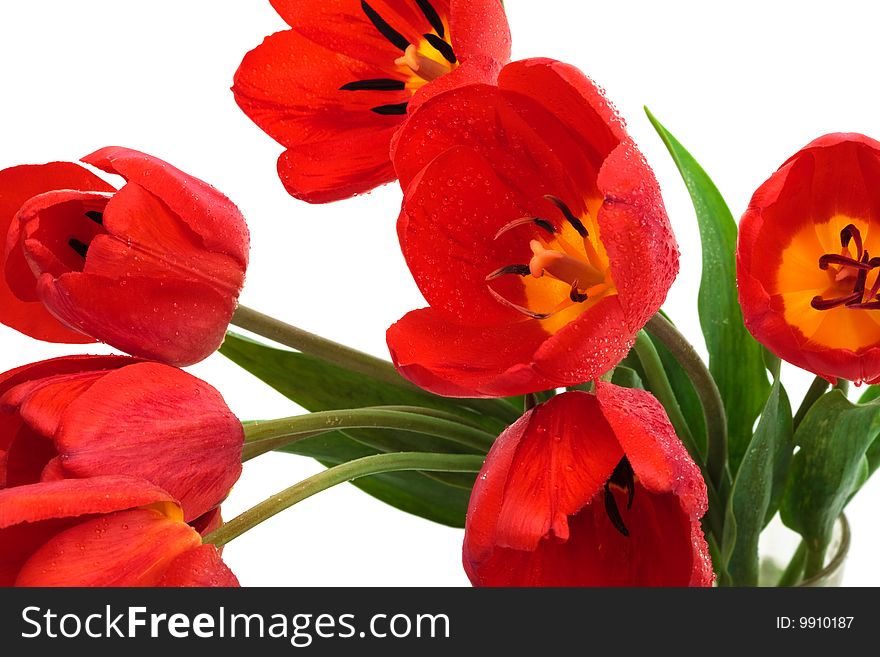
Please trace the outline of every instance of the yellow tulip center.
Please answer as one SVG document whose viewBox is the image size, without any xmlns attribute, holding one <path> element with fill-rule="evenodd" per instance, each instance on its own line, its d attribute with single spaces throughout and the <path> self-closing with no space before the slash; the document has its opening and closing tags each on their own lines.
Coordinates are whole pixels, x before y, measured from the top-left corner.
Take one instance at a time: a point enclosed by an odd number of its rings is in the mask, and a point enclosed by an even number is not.
<svg viewBox="0 0 880 657">
<path fill-rule="evenodd" d="M 555 333 L 601 299 L 616 292 L 610 269 L 608 256 L 599 238 L 598 227 L 587 208 L 578 217 L 558 197 L 546 196 L 566 221 L 559 227 L 541 217 L 523 217 L 507 224 L 495 235 L 497 239 L 515 229 L 530 228 L 532 236 L 527 242 L 532 255 L 527 263 L 507 265 L 489 274 L 486 278 L 490 293 L 501 303 L 530 318 L 540 320 L 544 329 L 551 333 Z M 507 276 L 519 276 L 522 283 L 520 303 L 515 302 L 492 285 L 497 281 Z"/>
</svg>

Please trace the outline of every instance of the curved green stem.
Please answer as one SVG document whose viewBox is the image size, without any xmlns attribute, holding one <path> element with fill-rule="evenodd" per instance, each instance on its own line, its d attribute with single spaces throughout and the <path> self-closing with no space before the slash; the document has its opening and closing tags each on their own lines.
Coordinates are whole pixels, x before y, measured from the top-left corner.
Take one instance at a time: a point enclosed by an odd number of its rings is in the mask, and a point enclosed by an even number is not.
<svg viewBox="0 0 880 657">
<path fill-rule="evenodd" d="M 646 328 L 650 334 L 658 338 L 677 360 L 691 380 L 702 405 L 707 429 L 707 444 L 706 468 L 711 480 L 720 494 L 722 503 L 726 503 L 725 496 L 731 485 L 730 476 L 727 465 L 727 421 L 725 409 L 718 387 L 708 369 L 694 348 L 668 320 L 658 313 L 647 323 Z"/>
<path fill-rule="evenodd" d="M 822 397 L 830 385 L 823 377 L 816 376 L 804 397 L 793 419 L 793 427 L 796 430 L 805 417 L 809 410 L 818 399 Z"/>
<path fill-rule="evenodd" d="M 362 408 L 319 412 L 273 420 L 252 422 L 245 427 L 246 439 L 242 460 L 246 461 L 259 455 L 308 437 L 337 430 L 368 428 L 394 429 L 436 436 L 470 448 L 484 455 L 494 442 L 495 436 L 483 430 L 443 418 L 419 413 L 403 412 L 380 407 Z"/>
<path fill-rule="evenodd" d="M 688 426 L 662 364 L 658 353 L 650 337 L 645 331 L 639 331 L 634 348 L 647 378 L 646 382 L 665 409 L 676 432 L 695 462 L 704 467 L 705 459 Z M 712 480 L 708 478 L 706 482 L 709 500 L 708 521 L 709 528 L 719 543 L 722 539 L 724 507 Z"/>
<path fill-rule="evenodd" d="M 649 335 L 643 330 L 637 334 L 634 348 L 647 378 L 646 382 L 653 393 L 665 408 L 676 433 L 685 445 L 694 460 L 698 463 L 705 463 L 705 456 L 696 442 L 684 416 L 657 351 Z"/>
<path fill-rule="evenodd" d="M 231 320 L 231 324 L 278 343 L 292 348 L 343 368 L 404 389 L 424 391 L 399 375 L 392 363 L 327 339 L 285 323 L 239 304 Z M 460 398 L 457 403 L 472 409 L 504 420 L 509 423 L 518 419 L 520 415 L 515 407 L 501 399 L 474 399 Z"/>
<path fill-rule="evenodd" d="M 342 483 L 366 476 L 407 470 L 445 472 L 479 472 L 485 458 L 481 456 L 407 452 L 368 456 L 335 466 L 298 483 L 271 497 L 233 519 L 203 538 L 203 542 L 222 546 L 274 515 L 317 493 Z"/>
</svg>

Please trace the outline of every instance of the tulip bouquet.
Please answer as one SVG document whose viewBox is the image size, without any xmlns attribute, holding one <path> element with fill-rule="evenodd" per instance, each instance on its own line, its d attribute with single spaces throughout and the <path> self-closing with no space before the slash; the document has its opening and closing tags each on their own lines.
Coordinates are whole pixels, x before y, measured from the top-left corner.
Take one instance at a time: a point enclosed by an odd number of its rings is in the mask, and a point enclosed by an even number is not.
<svg viewBox="0 0 880 657">
<path fill-rule="evenodd" d="M 243 56 L 231 92 L 243 114 L 283 147 L 277 175 L 304 218 L 316 204 L 335 203 L 392 182 L 403 192 L 396 224 L 386 243 L 400 250 L 426 305 L 387 321 L 388 361 L 314 335 L 238 303 L 249 261 L 249 231 L 239 208 L 216 188 L 152 155 L 124 147 L 104 147 L 76 162 L 12 165 L 0 172 L 0 323 L 40 341 L 86 345 L 100 341 L 128 355 L 69 355 L 24 365 L 0 375 L 0 586 L 236 586 L 238 581 L 222 558 L 222 547 L 269 517 L 345 481 L 402 512 L 464 530 L 461 561 L 474 586 L 735 586 L 816 584 L 832 581 L 844 508 L 880 463 L 880 282 L 880 249 L 871 238 L 880 219 L 880 143 L 861 134 L 833 133 L 814 140 L 783 163 L 755 192 L 738 226 L 713 182 L 683 145 L 649 112 L 648 117 L 680 172 L 696 210 L 703 260 L 698 306 L 708 363 L 661 309 L 679 270 L 679 251 L 656 176 L 603 90 L 580 69 L 552 58 L 511 59 L 511 32 L 500 0 L 271 0 L 288 26 Z M 214 387 L 183 370 L 218 351 L 308 412 L 278 419 L 237 418 Z M 275 451 L 316 459 L 324 469 L 225 522 L 219 509 L 250 459 Z M 763 561 L 758 539 L 776 516 L 801 538 L 796 550 L 775 567 Z M 345 270 L 349 284 L 323 313 L 366 291 L 376 253 L 358 262 L 335 260 L 328 233 L 326 266 Z M 793 406 L 782 383 L 782 361 L 816 376 L 804 398 Z M 307 276 L 286 280 L 284 297 L 294 298 Z M 848 399 L 849 382 L 869 384 L 857 402 Z"/>
</svg>

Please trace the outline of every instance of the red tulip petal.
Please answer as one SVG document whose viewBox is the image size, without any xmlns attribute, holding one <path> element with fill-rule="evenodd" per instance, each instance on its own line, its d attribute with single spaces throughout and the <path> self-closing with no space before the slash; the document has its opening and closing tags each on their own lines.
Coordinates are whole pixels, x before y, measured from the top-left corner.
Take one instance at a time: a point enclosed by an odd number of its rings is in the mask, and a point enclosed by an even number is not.
<svg viewBox="0 0 880 657">
<path fill-rule="evenodd" d="M 585 151 L 593 151 L 600 161 L 607 157 L 619 143 L 627 138 L 623 122 L 600 88 L 577 68 L 568 64 L 547 58 L 534 58 L 513 62 L 503 68 L 497 84 L 506 91 L 517 92 L 540 100 L 547 108 L 552 108 L 562 122 L 577 133 L 571 137 L 578 143 L 578 148 Z"/>
<path fill-rule="evenodd" d="M 507 396 L 581 383 L 597 377 L 611 368 L 625 356 L 633 342 L 633 336 L 627 329 L 616 297 L 608 297 L 600 301 L 554 335 L 549 337 L 538 320 L 528 320 L 518 323 L 486 328 L 448 322 L 444 314 L 428 308 L 410 312 L 387 330 L 386 339 L 394 364 L 403 376 L 420 386 L 436 394 L 448 396 Z"/>
<path fill-rule="evenodd" d="M 40 482 L 50 482 L 59 481 L 67 478 L 71 475 L 65 471 L 60 456 L 56 456 L 47 462 L 40 475 Z"/>
<path fill-rule="evenodd" d="M 418 385 L 439 395 L 489 397 L 521 394 L 527 391 L 550 389 L 562 384 L 541 374 L 534 366 L 533 357 L 539 346 L 547 336 L 536 320 L 529 320 L 515 324 L 484 328 L 451 323 L 440 313 L 430 308 L 410 312 L 389 328 L 386 337 L 392 359 L 401 374 Z"/>
<path fill-rule="evenodd" d="M 71 479 L 55 482 L 47 482 L 0 490 L 0 530 L 22 523 L 34 523 L 54 518 L 73 517 L 89 514 L 107 513 L 130 508 L 165 503 L 174 506 L 174 500 L 167 492 L 149 482 L 130 476 L 103 476 L 84 479 Z"/>
<path fill-rule="evenodd" d="M 431 306 L 451 319 L 481 326 L 524 320 L 524 316 L 499 302 L 491 293 L 485 278 L 497 269 L 508 265 L 527 262 L 531 256 L 528 241 L 510 232 L 495 240 L 496 233 L 508 221 L 527 214 L 483 157 L 465 147 L 455 147 L 439 155 L 414 179 L 407 192 L 398 228 L 407 263 L 421 291 Z"/>
<path fill-rule="evenodd" d="M 81 160 L 110 173 L 115 173 L 155 195 L 199 236 L 208 251 L 226 255 L 235 260 L 243 272 L 248 263 L 249 235 L 245 221 L 238 209 L 231 201 L 212 186 L 179 170 L 157 158 L 134 150 L 117 147 L 106 147 L 87 156 Z"/>
<path fill-rule="evenodd" d="M 236 587 L 240 586 L 236 577 L 222 560 L 215 546 L 211 545 L 202 545 L 182 553 L 170 563 L 158 585 L 162 587 Z"/>
<path fill-rule="evenodd" d="M 90 243 L 83 272 L 111 278 L 138 276 L 170 280 L 188 279 L 204 283 L 233 298 L 237 297 L 243 283 L 243 271 L 233 259 L 224 254 L 206 251 L 199 237 L 155 196 L 140 186 L 129 183 L 108 202 L 104 215 L 104 226 L 106 233 L 98 236 Z"/>
<path fill-rule="evenodd" d="M 617 494 L 618 505 L 630 535 L 624 537 L 609 519 L 600 498 L 596 499 L 569 520 L 570 534 L 565 541 L 549 538 L 543 539 L 534 551 L 497 548 L 472 576 L 474 583 L 483 586 L 590 586 L 687 586 L 692 584 L 693 552 L 690 540 L 690 521 L 673 494 L 653 495 L 636 483 L 633 507 L 628 510 L 622 495 Z"/>
<path fill-rule="evenodd" d="M 219 294 L 213 287 L 189 280 L 164 280 L 136 277 L 114 279 L 72 272 L 54 280 L 46 274 L 39 282 L 39 290 L 44 302 L 58 316 L 87 333 L 100 336 L 103 341 L 125 352 L 179 366 L 190 365 L 207 357 L 221 345 L 235 306 L 235 300 Z"/>
<path fill-rule="evenodd" d="M 163 507 L 167 513 L 182 515 L 167 493 L 145 481 L 130 477 L 112 476 L 41 483 L 0 490 L 0 586 L 12 585 L 21 566 L 31 553 L 55 534 L 95 514 L 110 513 L 118 510 L 150 505 Z"/>
<path fill-rule="evenodd" d="M 278 158 L 278 172 L 281 180 L 290 195 L 310 203 L 326 203 L 352 197 L 394 180 L 395 176 L 388 154 L 388 145 L 398 124 L 371 130 L 368 135 L 342 131 L 337 138 L 319 142 L 292 146 Z"/>
<path fill-rule="evenodd" d="M 57 375 L 26 382 L 9 389 L 0 397 L 0 407 L 16 408 L 22 419 L 29 424 L 31 428 L 43 436 L 49 438 L 53 437 L 58 429 L 62 414 L 69 404 L 92 386 L 105 373 L 100 371 Z"/>
<path fill-rule="evenodd" d="M 170 519 L 158 511 L 150 509 L 133 509 L 86 520 L 57 534 L 40 547 L 23 565 L 16 580 L 16 586 L 156 586 L 176 557 L 200 545 L 200 538 L 194 530 L 184 523 Z"/>
<path fill-rule="evenodd" d="M 473 56 L 485 56 L 493 58 L 501 64 L 505 64 L 510 60 L 511 46 L 511 37 L 505 10 L 500 0 L 451 0 L 449 13 L 450 19 L 450 30 L 454 44 L 456 54 L 464 66 Z"/>
<path fill-rule="evenodd" d="M 636 333 L 659 310 L 666 298 L 667 293 L 678 273 L 678 249 L 661 196 L 659 185 L 651 169 L 633 142 L 627 139 L 610 154 L 599 172 L 598 185 L 605 199 L 598 215 L 601 238 L 608 254 L 612 274 L 629 329 Z"/>
<path fill-rule="evenodd" d="M 656 493 L 671 492 L 681 499 L 683 508 L 692 516 L 699 517 L 705 513 L 707 506 L 707 496 L 705 484 L 700 471 L 675 433 L 663 407 L 651 394 L 643 390 L 625 388 L 598 381 L 596 385 L 596 394 L 603 413 L 628 457 L 635 473 L 647 490 Z"/>
<path fill-rule="evenodd" d="M 194 519 L 218 505 L 226 496 L 241 473 L 241 452 L 244 436 L 241 424 L 229 410 L 219 393 L 209 385 L 178 369 L 154 363 L 141 363 L 108 373 L 68 407 L 56 442 L 66 470 L 79 478 L 121 473 L 146 479 L 168 491 L 183 507 L 186 520 Z"/>
<path fill-rule="evenodd" d="M 595 397 L 586 393 L 574 392 L 555 397 L 533 410 L 523 432 L 514 432 L 511 438 L 516 442 L 516 451 L 511 461 L 504 486 L 502 504 L 497 513 L 494 542 L 499 547 L 533 551 L 542 539 L 551 535 L 562 542 L 569 538 L 568 518 L 588 503 L 602 488 L 623 456 L 623 452 L 607 422 L 603 418 Z M 480 522 L 479 504 L 472 521 Z M 495 465 L 487 461 L 484 471 Z M 498 442 L 509 439 L 503 433 Z"/>
<path fill-rule="evenodd" d="M 107 192 L 114 191 L 113 187 L 100 179 L 83 167 L 72 163 L 57 162 L 43 165 L 18 166 L 0 171 L 0 237 L 5 239 L 13 219 L 24 202 L 35 196 L 56 189 L 74 189 Z M 88 343 L 94 340 L 70 329 L 59 322 L 39 302 L 19 300 L 9 289 L 10 281 L 4 276 L 0 276 L 0 321 L 15 329 L 38 339 L 53 342 L 78 343 Z M 7 242 L 4 248 L 0 248 L 0 272 L 7 271 L 7 255 L 13 246 Z M 22 275 L 20 268 L 16 267 L 16 276 Z M 20 250 L 14 257 L 20 257 Z M 15 283 L 24 284 L 17 279 Z"/>
<path fill-rule="evenodd" d="M 10 242 L 20 243 L 21 247 L 10 252 L 6 264 L 6 276 L 13 293 L 23 300 L 37 300 L 36 281 L 41 274 L 48 273 L 56 277 L 68 272 L 82 270 L 84 263 L 83 256 L 70 245 L 72 239 L 87 247 L 96 235 L 104 232 L 102 225 L 87 216 L 87 212 L 103 212 L 109 197 L 104 193 L 66 190 L 56 190 L 35 196 L 23 204 L 18 215 L 18 231 L 14 221 L 8 236 Z"/>
<path fill-rule="evenodd" d="M 449 73 L 439 77 L 417 90 L 408 103 L 408 113 L 411 117 L 415 111 L 428 100 L 442 93 L 468 85 L 479 84 L 494 84 L 504 63 L 493 57 L 479 54 L 475 54 L 462 62 L 460 66 Z"/>
<path fill-rule="evenodd" d="M 325 0 L 321 2 L 298 2 L 294 0 L 271 0 L 273 7 L 288 24 L 311 41 L 321 44 L 333 52 L 365 61 L 378 61 L 380 57 L 398 57 L 401 53 L 375 27 L 364 11 L 360 0 Z M 396 31 L 412 43 L 420 39 L 422 34 L 430 31 L 431 26 L 416 4 L 410 0 L 370 0 L 369 5 Z M 439 14 L 448 16 L 449 0 L 430 0 Z"/>
<path fill-rule="evenodd" d="M 28 364 L 0 374 L 0 395 L 4 394 L 9 389 L 23 383 L 60 375 L 70 375 L 86 372 L 99 372 L 118 368 L 143 361 L 132 357 L 117 355 L 75 355 L 55 358 Z"/>
</svg>

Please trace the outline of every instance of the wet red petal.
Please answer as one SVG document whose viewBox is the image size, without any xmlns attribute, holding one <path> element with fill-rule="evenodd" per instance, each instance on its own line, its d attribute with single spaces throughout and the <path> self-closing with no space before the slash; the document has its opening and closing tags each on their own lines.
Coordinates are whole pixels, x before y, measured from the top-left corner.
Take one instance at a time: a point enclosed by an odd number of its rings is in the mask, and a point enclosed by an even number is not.
<svg viewBox="0 0 880 657">
<path fill-rule="evenodd" d="M 152 509 L 132 509 L 86 520 L 55 535 L 32 554 L 22 566 L 16 580 L 16 586 L 158 586 L 166 570 L 178 556 L 199 546 L 200 539 L 197 533 L 187 525 Z"/>
<path fill-rule="evenodd" d="M 23 425 L 18 431 L 7 452 L 6 475 L 5 486 L 10 488 L 39 482 L 44 468 L 58 454 L 51 440 L 33 431 L 30 427 Z"/>
<path fill-rule="evenodd" d="M 213 387 L 180 370 L 155 363 L 140 363 L 108 373 L 67 408 L 56 442 L 66 470 L 76 477 L 90 477 L 105 474 L 123 474 L 141 477 L 167 490 L 181 504 L 187 520 L 194 519 L 218 505 L 226 496 L 241 472 L 241 449 L 244 439 L 242 426 Z"/>
<path fill-rule="evenodd" d="M 132 276 L 115 280 L 83 273 L 71 273 L 54 280 L 46 274 L 39 282 L 39 292 L 45 303 L 58 316 L 87 333 L 100 336 L 103 341 L 125 352 L 179 366 L 190 365 L 211 355 L 221 344 L 236 304 L 236 300 L 219 294 L 212 286 L 189 280 L 165 280 Z"/>
<path fill-rule="evenodd" d="M 605 199 L 598 216 L 601 239 L 608 253 L 611 271 L 629 329 L 635 334 L 660 309 L 679 269 L 677 244 L 670 225 L 656 178 L 643 156 L 631 140 L 625 139 L 607 158 L 600 171 L 597 183 Z"/>
<path fill-rule="evenodd" d="M 236 577 L 222 560 L 215 546 L 211 545 L 203 545 L 182 553 L 170 563 L 158 585 L 162 587 L 238 587 L 239 583 Z"/>
<path fill-rule="evenodd" d="M 148 191 L 158 198 L 192 230 L 201 239 L 205 249 L 213 253 L 224 254 L 236 261 L 242 272 L 248 264 L 249 234 L 245 221 L 238 209 L 230 200 L 211 185 L 185 173 L 158 158 L 134 150 L 117 147 L 106 147 L 83 158 L 83 161 L 107 172 L 117 174 Z"/>
<path fill-rule="evenodd" d="M 71 163 L 56 162 L 48 164 L 19 166 L 0 171 L 0 238 L 6 240 L 0 251 L 0 272 L 7 272 L 9 253 L 19 264 L 13 265 L 16 279 L 12 281 L 6 276 L 0 276 L 0 321 L 13 328 L 38 339 L 53 342 L 88 343 L 94 340 L 70 329 L 59 322 L 39 303 L 32 300 L 22 301 L 11 292 L 9 283 L 24 286 L 32 283 L 33 275 L 20 267 L 22 257 L 19 245 L 11 244 L 6 239 L 13 219 L 22 205 L 30 198 L 55 189 L 74 189 L 89 191 L 112 192 L 112 187 L 81 166 Z"/>
</svg>

